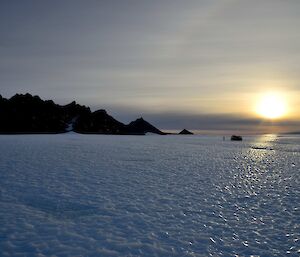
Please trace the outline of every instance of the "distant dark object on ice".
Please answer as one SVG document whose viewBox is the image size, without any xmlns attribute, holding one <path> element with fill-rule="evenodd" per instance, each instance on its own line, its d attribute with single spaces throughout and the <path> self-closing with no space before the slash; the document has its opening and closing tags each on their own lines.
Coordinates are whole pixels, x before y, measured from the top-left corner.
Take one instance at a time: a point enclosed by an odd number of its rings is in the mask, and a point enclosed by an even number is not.
<svg viewBox="0 0 300 257">
<path fill-rule="evenodd" d="M 243 140 L 241 136 L 236 135 L 232 135 L 231 137 L 231 141 L 242 141 Z"/>
<path fill-rule="evenodd" d="M 193 133 L 185 129 L 182 130 L 182 131 L 177 134 L 184 135 L 193 135 Z"/>
</svg>

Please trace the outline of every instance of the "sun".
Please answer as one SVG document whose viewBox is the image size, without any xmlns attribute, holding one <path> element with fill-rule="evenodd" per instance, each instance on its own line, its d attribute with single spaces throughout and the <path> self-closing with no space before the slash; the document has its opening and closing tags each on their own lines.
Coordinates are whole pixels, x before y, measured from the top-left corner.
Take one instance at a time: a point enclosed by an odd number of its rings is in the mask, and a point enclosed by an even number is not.
<svg viewBox="0 0 300 257">
<path fill-rule="evenodd" d="M 284 98 L 281 94 L 270 92 L 272 93 L 267 93 L 262 96 L 258 102 L 256 109 L 256 112 L 261 116 L 265 118 L 272 119 L 277 119 L 282 117 L 286 114 L 287 110 L 286 103 Z"/>
</svg>

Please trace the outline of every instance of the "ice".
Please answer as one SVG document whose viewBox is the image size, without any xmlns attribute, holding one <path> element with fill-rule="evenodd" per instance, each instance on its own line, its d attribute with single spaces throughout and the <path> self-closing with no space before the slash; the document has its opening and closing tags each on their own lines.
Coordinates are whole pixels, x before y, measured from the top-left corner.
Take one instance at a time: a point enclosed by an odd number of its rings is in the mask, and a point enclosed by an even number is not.
<svg viewBox="0 0 300 257">
<path fill-rule="evenodd" d="M 59 135 L 36 135 L 0 136 L 0 256 L 235 256 L 299 256 L 300 248 L 300 168 L 300 136 L 267 136 L 245 137 L 243 142 L 222 141 L 222 137 L 212 136 L 124 136 L 80 135 L 73 132 Z"/>
</svg>

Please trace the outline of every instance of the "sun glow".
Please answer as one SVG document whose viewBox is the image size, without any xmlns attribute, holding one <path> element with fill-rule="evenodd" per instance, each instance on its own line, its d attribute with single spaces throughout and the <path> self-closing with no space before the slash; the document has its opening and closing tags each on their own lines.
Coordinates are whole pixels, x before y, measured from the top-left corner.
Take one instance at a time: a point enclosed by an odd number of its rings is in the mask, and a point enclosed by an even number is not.
<svg viewBox="0 0 300 257">
<path fill-rule="evenodd" d="M 256 108 L 256 112 L 261 116 L 265 118 L 272 119 L 277 119 L 282 117 L 286 115 L 287 111 L 286 102 L 283 96 L 278 93 L 265 93 L 260 99 L 258 103 Z"/>
</svg>

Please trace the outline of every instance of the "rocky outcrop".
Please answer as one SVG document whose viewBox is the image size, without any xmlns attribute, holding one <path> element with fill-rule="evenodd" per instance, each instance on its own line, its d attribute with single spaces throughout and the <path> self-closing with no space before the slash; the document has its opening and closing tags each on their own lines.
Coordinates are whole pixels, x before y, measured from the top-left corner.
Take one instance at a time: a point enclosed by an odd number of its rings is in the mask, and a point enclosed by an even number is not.
<svg viewBox="0 0 300 257">
<path fill-rule="evenodd" d="M 56 104 L 51 100 L 44 101 L 38 96 L 33 96 L 29 94 L 17 94 L 9 99 L 5 99 L 0 94 L 0 134 L 36 133 L 63 133 L 72 130 L 79 133 L 91 134 L 118 134 L 122 135 L 129 134 L 144 134 L 148 132 L 159 134 L 165 134 L 146 121 L 141 118 L 126 125 L 118 121 L 111 116 L 104 110 L 100 110 L 93 112 L 87 107 L 78 104 L 74 101 L 71 103 L 63 106 Z"/>
<path fill-rule="evenodd" d="M 74 125 L 74 131 L 80 133 L 106 134 L 126 134 L 125 131 L 125 125 L 122 123 L 118 121 L 111 116 L 107 114 L 108 113 L 104 110 L 99 110 L 92 113 L 87 113 L 83 115 L 80 116 L 77 120 Z"/>
<path fill-rule="evenodd" d="M 193 135 L 193 133 L 185 129 L 182 130 L 182 131 L 177 134 L 184 135 Z"/>
<path fill-rule="evenodd" d="M 29 94 L 21 95 L 23 94 L 17 94 L 10 99 L 0 98 L 0 133 L 59 133 L 64 132 L 69 122 L 75 117 L 80 115 L 85 112 L 90 112 L 89 108 L 79 105 L 74 102 L 69 105 L 64 106 L 56 105 L 52 100 L 44 101 L 37 96 L 33 96 Z"/>
<path fill-rule="evenodd" d="M 153 133 L 157 134 L 164 135 L 165 133 L 161 131 L 146 121 L 142 118 L 140 118 L 130 123 L 126 126 L 126 130 L 128 134 L 139 134 L 143 135 L 147 133 Z"/>
</svg>

